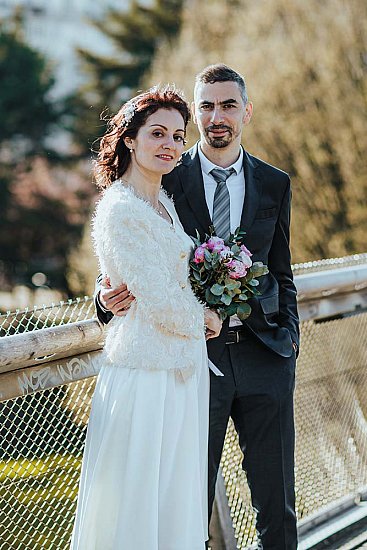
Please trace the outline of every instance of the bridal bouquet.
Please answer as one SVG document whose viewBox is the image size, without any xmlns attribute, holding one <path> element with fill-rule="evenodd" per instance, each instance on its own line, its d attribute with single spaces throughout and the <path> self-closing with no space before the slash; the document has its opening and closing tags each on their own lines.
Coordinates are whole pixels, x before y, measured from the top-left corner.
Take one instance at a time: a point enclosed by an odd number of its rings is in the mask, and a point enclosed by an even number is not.
<svg viewBox="0 0 367 550">
<path fill-rule="evenodd" d="M 190 263 L 190 281 L 194 292 L 199 300 L 208 307 L 216 310 L 222 320 L 236 314 L 240 320 L 246 319 L 251 314 L 251 308 L 247 301 L 250 296 L 261 294 L 256 288 L 259 284 L 258 277 L 268 274 L 268 267 L 261 262 L 252 262 L 251 253 L 242 242 L 245 233 L 238 228 L 226 241 L 214 235 L 214 228 L 211 228 L 211 234 L 206 236 L 202 243 L 197 231 L 197 238 L 193 239 L 195 246 Z"/>
</svg>

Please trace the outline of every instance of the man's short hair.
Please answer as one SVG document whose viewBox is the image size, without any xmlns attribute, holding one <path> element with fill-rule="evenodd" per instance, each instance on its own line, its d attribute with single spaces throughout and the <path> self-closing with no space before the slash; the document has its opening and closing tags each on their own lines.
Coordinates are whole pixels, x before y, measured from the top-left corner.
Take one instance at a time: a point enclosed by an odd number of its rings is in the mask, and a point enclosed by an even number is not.
<svg viewBox="0 0 367 550">
<path fill-rule="evenodd" d="M 243 76 L 228 66 L 224 64 L 214 64 L 206 67 L 199 73 L 196 75 L 195 82 L 195 92 L 199 84 L 203 84 L 219 82 L 225 82 L 229 81 L 237 83 L 239 87 L 241 96 L 245 105 L 247 104 L 248 100 L 247 90 L 245 81 Z"/>
</svg>

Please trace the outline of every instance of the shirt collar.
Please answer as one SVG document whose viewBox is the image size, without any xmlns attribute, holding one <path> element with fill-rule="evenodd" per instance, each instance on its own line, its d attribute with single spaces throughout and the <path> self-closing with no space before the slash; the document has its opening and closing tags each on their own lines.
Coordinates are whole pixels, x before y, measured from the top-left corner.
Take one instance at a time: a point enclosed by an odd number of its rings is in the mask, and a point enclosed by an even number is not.
<svg viewBox="0 0 367 550">
<path fill-rule="evenodd" d="M 212 163 L 204 154 L 201 149 L 199 143 L 198 147 L 198 151 L 201 167 L 203 172 L 209 175 L 212 169 L 219 169 L 223 170 L 223 168 Z M 233 168 L 238 176 L 239 172 L 240 173 L 243 168 L 243 150 L 240 146 L 240 153 L 238 159 L 232 165 L 227 167 L 226 170 Z"/>
</svg>

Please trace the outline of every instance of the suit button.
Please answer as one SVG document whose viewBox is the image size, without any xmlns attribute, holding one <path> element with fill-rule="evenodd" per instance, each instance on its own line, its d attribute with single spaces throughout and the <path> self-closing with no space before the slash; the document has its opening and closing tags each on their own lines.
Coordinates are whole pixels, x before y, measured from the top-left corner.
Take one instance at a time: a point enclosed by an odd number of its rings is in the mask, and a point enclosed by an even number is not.
<svg viewBox="0 0 367 550">
<path fill-rule="evenodd" d="M 186 284 L 184 283 L 180 283 L 181 288 L 184 289 L 186 288 Z"/>
<path fill-rule="evenodd" d="M 180 254 L 180 258 L 183 259 L 185 259 L 187 256 L 186 252 L 181 252 Z"/>
</svg>

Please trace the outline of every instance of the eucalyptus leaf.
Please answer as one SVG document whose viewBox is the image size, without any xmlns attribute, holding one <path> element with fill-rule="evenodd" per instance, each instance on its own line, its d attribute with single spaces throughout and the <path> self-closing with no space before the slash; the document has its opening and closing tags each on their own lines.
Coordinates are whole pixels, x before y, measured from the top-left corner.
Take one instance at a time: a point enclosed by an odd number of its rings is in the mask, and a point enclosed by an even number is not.
<svg viewBox="0 0 367 550">
<path fill-rule="evenodd" d="M 216 302 L 216 296 L 212 294 L 209 288 L 207 288 L 205 292 L 205 299 L 208 305 L 214 305 Z"/>
<path fill-rule="evenodd" d="M 223 292 L 225 287 L 222 285 L 218 284 L 214 284 L 210 289 L 211 293 L 217 296 L 221 296 Z"/>
<path fill-rule="evenodd" d="M 214 257 L 212 261 L 213 270 L 214 269 L 218 269 L 220 266 L 221 262 L 221 258 L 217 255 L 216 256 L 218 257 Z"/>
<path fill-rule="evenodd" d="M 217 313 L 218 313 L 222 321 L 223 321 L 228 317 L 227 310 L 225 308 L 219 307 L 217 309 Z"/>
<path fill-rule="evenodd" d="M 252 287 L 252 294 L 255 296 L 260 296 L 262 293 L 254 287 Z"/>
<path fill-rule="evenodd" d="M 204 249 L 204 258 L 209 262 L 213 261 L 212 260 L 212 254 L 206 249 Z"/>
<path fill-rule="evenodd" d="M 250 270 L 254 277 L 258 277 L 266 274 L 269 272 L 267 266 L 265 265 L 261 262 L 254 262 Z"/>
<path fill-rule="evenodd" d="M 226 312 L 228 316 L 231 316 L 235 314 L 237 310 L 237 305 L 234 303 L 233 303 L 226 308 Z"/>
<path fill-rule="evenodd" d="M 225 285 L 228 290 L 232 290 L 236 288 L 240 288 L 241 285 L 240 282 L 236 281 L 237 280 L 230 279 L 230 282 L 226 283 L 226 285 Z"/>
<path fill-rule="evenodd" d="M 251 312 L 251 308 L 249 304 L 247 303 L 242 303 L 238 306 L 237 310 L 237 314 L 240 320 L 244 320 L 249 317 L 249 316 Z"/>
<path fill-rule="evenodd" d="M 232 299 L 229 295 L 225 294 L 224 293 L 221 297 L 221 299 L 222 303 L 223 303 L 228 306 L 229 305 L 231 304 L 232 300 Z"/>
</svg>

